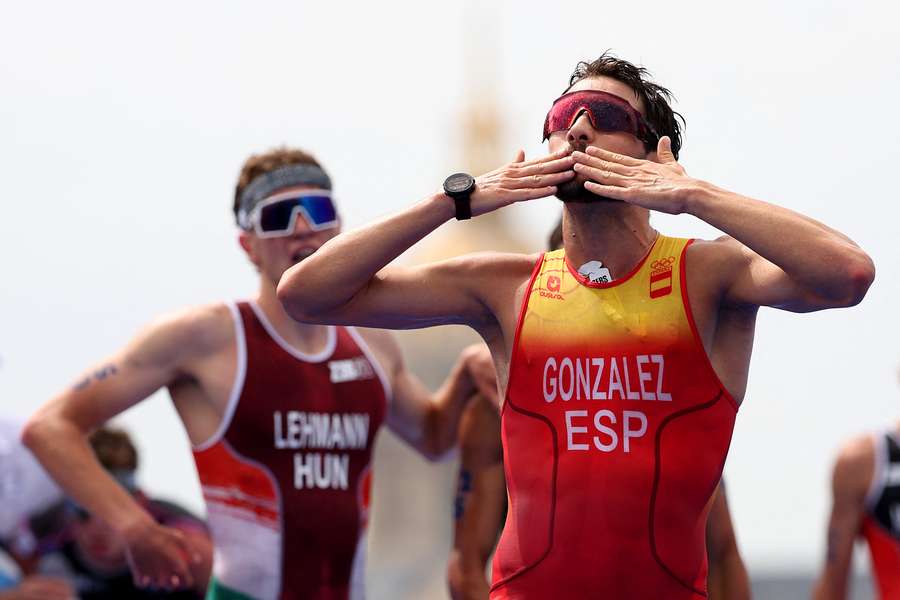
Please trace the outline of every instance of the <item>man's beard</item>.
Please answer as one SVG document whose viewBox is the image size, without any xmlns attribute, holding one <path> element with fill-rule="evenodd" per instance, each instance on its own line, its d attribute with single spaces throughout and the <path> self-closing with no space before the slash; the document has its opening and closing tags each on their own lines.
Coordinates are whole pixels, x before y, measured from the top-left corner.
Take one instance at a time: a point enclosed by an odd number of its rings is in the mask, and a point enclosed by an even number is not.
<svg viewBox="0 0 900 600">
<path fill-rule="evenodd" d="M 557 186 L 557 191 L 555 195 L 559 200 L 565 203 L 586 203 L 609 202 L 621 202 L 619 200 L 596 194 L 586 189 L 580 175 L 576 175 L 574 179 Z"/>
<path fill-rule="evenodd" d="M 559 200 L 565 203 L 583 203 L 606 202 L 615 202 L 616 200 L 603 196 L 597 195 L 584 188 L 585 177 L 577 172 L 574 178 L 557 186 L 557 191 L 555 195 Z M 578 151 L 585 152 L 587 145 L 585 142 L 579 142 L 570 147 L 570 152 Z"/>
</svg>

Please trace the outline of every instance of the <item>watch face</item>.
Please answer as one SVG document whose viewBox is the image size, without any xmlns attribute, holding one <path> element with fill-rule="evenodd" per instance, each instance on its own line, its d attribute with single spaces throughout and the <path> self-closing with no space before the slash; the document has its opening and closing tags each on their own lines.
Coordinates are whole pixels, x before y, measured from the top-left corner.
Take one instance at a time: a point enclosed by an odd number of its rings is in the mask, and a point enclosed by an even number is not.
<svg viewBox="0 0 900 600">
<path fill-rule="evenodd" d="M 450 194 L 457 193 L 462 193 L 467 191 L 474 185 L 474 178 L 470 175 L 466 173 L 457 173 L 450 176 L 445 180 L 444 187 L 446 192 Z"/>
</svg>

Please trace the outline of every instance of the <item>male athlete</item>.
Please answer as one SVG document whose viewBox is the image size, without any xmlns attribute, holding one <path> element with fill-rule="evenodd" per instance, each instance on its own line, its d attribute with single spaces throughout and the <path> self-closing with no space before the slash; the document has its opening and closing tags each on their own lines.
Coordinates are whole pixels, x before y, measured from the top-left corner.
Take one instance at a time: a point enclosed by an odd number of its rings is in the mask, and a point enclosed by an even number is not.
<svg viewBox="0 0 900 600">
<path fill-rule="evenodd" d="M 845 444 L 839 453 L 833 470 L 832 483 L 832 509 L 828 527 L 827 548 L 824 567 L 814 589 L 814 600 L 844 600 L 847 596 L 847 590 L 852 568 L 852 558 L 855 542 L 861 536 L 868 542 L 874 578 L 881 600 L 900 600 L 900 421 L 888 429 L 877 433 L 858 436 Z"/>
<path fill-rule="evenodd" d="M 477 348 L 465 350 L 444 386 L 433 396 L 404 367 L 398 346 L 388 332 L 302 324 L 288 317 L 275 296 L 275 285 L 287 267 L 306 259 L 339 231 L 339 219 L 331 197 L 331 180 L 313 157 L 299 150 L 280 149 L 248 159 L 242 169 L 235 193 L 234 212 L 241 230 L 239 242 L 260 274 L 260 289 L 254 300 L 188 308 L 152 323 L 123 349 L 88 371 L 83 380 L 45 405 L 26 426 L 23 439 L 63 488 L 93 515 L 107 522 L 125 541 L 133 574 L 139 585 L 175 589 L 193 586 L 192 548 L 177 531 L 158 525 L 98 463 L 84 438 L 89 431 L 166 386 L 194 447 L 194 457 L 207 506 L 215 553 L 209 599 L 340 599 L 360 597 L 372 443 L 382 422 L 426 456 L 438 456 L 455 442 L 457 420 L 466 400 L 481 386 L 483 393 L 496 395 L 495 381 L 475 382 L 470 365 L 489 358 Z"/>
<path fill-rule="evenodd" d="M 454 509 L 455 522 L 453 544 L 448 565 L 448 584 L 452 600 L 485 600 L 489 595 L 489 584 L 486 578 L 486 566 L 499 537 L 507 511 L 507 498 L 503 467 L 500 420 L 496 407 L 484 396 L 475 396 L 467 405 L 462 415 L 459 428 L 460 466 Z M 750 582 L 738 548 L 726 497 L 724 484 L 720 484 L 715 493 L 706 528 L 706 540 L 709 566 L 708 591 L 710 600 L 747 600 L 751 597 Z M 562 225 L 561 220 L 548 237 L 548 251 L 562 249 Z"/>
<path fill-rule="evenodd" d="M 594 62 L 578 64 L 565 94 L 553 102 L 543 127 L 551 155 L 527 162 L 521 151 L 513 162 L 477 178 L 464 174 L 449 176 L 443 189 L 398 214 L 330 240 L 313 257 L 287 270 L 278 286 L 278 296 L 291 316 L 302 321 L 402 328 L 461 323 L 476 329 L 491 348 L 505 400 L 501 415 L 505 471 L 510 502 L 509 515 L 494 559 L 491 598 L 705 598 L 707 571 L 704 532 L 711 496 L 720 478 L 739 404 L 744 395 L 757 308 L 766 305 L 799 312 L 854 305 L 862 300 L 875 275 L 871 259 L 847 237 L 794 211 L 732 193 L 688 175 L 676 161 L 682 137 L 665 89 L 647 80 L 647 72 L 607 54 Z M 459 220 L 555 193 L 563 202 L 564 249 L 542 255 L 477 254 L 416 267 L 387 266 L 401 253 L 455 215 Z M 649 210 L 695 215 L 729 235 L 709 242 L 669 238 L 650 227 Z"/>
</svg>

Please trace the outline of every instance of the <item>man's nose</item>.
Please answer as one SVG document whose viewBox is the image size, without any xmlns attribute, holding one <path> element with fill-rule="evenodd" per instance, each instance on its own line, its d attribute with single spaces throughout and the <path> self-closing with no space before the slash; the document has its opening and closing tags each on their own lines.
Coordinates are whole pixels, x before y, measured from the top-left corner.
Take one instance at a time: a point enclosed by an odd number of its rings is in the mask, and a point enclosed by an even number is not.
<svg viewBox="0 0 900 600">
<path fill-rule="evenodd" d="M 315 233 L 308 222 L 302 211 L 298 211 L 295 217 L 293 233 L 295 237 L 305 237 Z"/>
<path fill-rule="evenodd" d="M 572 125 L 567 132 L 567 142 L 572 146 L 578 146 L 590 144 L 593 140 L 595 133 L 593 126 L 586 111 L 582 111 L 576 118 Z"/>
</svg>

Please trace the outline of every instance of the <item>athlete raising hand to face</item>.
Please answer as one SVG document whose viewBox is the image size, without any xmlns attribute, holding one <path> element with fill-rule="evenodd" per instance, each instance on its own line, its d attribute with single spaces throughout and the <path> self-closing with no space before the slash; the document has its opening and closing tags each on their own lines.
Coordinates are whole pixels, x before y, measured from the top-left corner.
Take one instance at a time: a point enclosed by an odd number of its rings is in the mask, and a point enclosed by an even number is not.
<svg viewBox="0 0 900 600">
<path fill-rule="evenodd" d="M 733 193 L 687 175 L 675 161 L 681 146 L 680 127 L 667 90 L 649 80 L 646 70 L 608 55 L 577 66 L 565 94 L 552 103 L 543 127 L 551 155 L 532 163 L 516 162 L 481 177 L 451 176 L 443 189 L 398 214 L 328 241 L 316 255 L 284 273 L 277 292 L 289 315 L 301 321 L 406 328 L 461 322 L 477 330 L 490 347 L 505 400 L 501 418 L 505 473 L 511 505 L 494 561 L 491 598 L 592 598 L 600 588 L 611 598 L 706 599 L 705 521 L 731 439 L 735 417 L 745 392 L 757 310 L 763 305 L 799 312 L 851 306 L 862 300 L 875 275 L 871 258 L 846 236 L 794 211 Z M 454 216 L 462 219 L 551 192 L 563 201 L 564 248 L 544 255 L 478 254 L 416 267 L 388 266 L 402 252 Z M 649 209 L 691 213 L 729 234 L 715 241 L 696 241 L 662 236 L 649 223 Z"/>
</svg>

